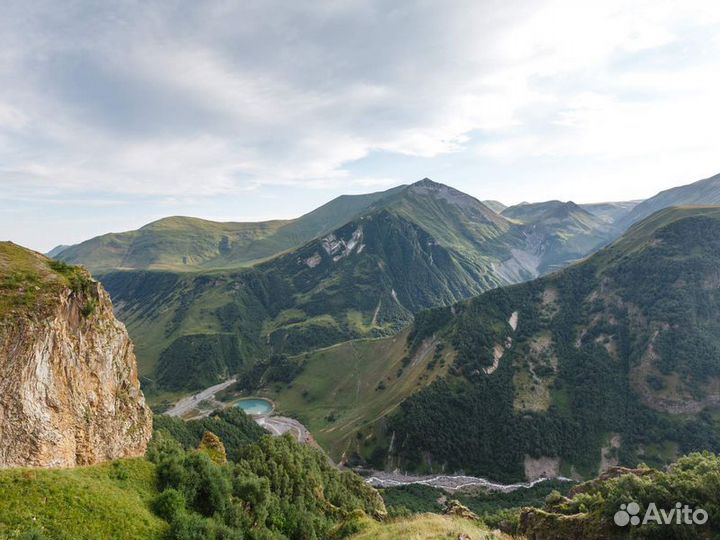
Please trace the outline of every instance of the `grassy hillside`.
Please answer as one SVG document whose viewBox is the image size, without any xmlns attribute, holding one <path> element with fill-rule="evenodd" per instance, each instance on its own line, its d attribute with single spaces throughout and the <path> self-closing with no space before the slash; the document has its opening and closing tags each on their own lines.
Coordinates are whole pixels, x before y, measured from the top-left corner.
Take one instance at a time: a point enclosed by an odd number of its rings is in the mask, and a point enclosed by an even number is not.
<svg viewBox="0 0 720 540">
<path fill-rule="evenodd" d="M 456 540 L 464 535 L 472 539 L 479 538 L 490 540 L 505 540 L 511 537 L 497 531 L 493 532 L 479 522 L 453 516 L 426 513 L 404 518 L 390 520 L 386 522 L 368 521 L 364 523 L 361 530 L 348 538 L 355 540 L 381 540 L 392 539 L 415 540 Z"/>
<path fill-rule="evenodd" d="M 501 214 L 504 209 L 508 206 L 499 201 L 495 200 L 483 200 L 482 203 L 489 208 L 498 214 Z"/>
<path fill-rule="evenodd" d="M 715 205 L 720 204 L 720 174 L 706 179 L 682 186 L 666 190 L 640 203 L 618 222 L 618 227 L 622 230 L 664 208 L 675 206 L 698 205 Z"/>
<path fill-rule="evenodd" d="M 623 218 L 636 206 L 643 201 L 640 200 L 635 200 L 631 201 L 610 202 L 602 203 L 587 203 L 578 205 L 582 208 L 609 224 L 612 224 L 617 222 Z"/>
<path fill-rule="evenodd" d="M 36 315 L 41 315 L 43 307 L 54 305 L 61 290 L 69 288 L 79 292 L 85 290 L 90 283 L 90 277 L 84 269 L 67 265 L 57 261 L 53 261 L 38 253 L 9 242 L 0 242 L 0 317 L 4 317 L 13 312 L 22 312 L 31 309 Z"/>
<path fill-rule="evenodd" d="M 527 284 L 495 290 L 450 309 L 437 309 L 423 316 L 424 326 L 416 326 L 416 339 L 430 336 L 448 341 L 458 355 L 448 374 L 407 399 L 389 420 L 387 432 L 395 438 L 394 455 L 407 467 L 426 470 L 442 467 L 510 480 L 533 474 L 540 462 L 557 473 L 589 477 L 613 463 L 633 465 L 641 460 L 654 465 L 666 464 L 680 453 L 703 449 L 720 450 L 720 363 L 720 300 L 717 270 L 720 260 L 720 208 L 682 208 L 665 210 L 632 228 L 622 239 L 582 263 Z"/>
<path fill-rule="evenodd" d="M 9 540 L 30 537 L 74 540 L 116 538 L 146 540 L 165 538 L 170 525 L 151 511 L 151 505 L 157 494 L 155 466 L 143 459 L 117 461 L 101 465 L 71 469 L 13 469 L 0 471 L 0 537 Z"/>
<path fill-rule="evenodd" d="M 240 410 L 232 410 L 186 424 L 177 419 L 160 418 L 145 459 L 119 460 L 101 465 L 68 469 L 0 469 L 0 537 L 9 540 L 30 538 L 120 540 L 254 538 L 326 538 L 332 533 L 343 536 L 358 529 L 349 526 L 359 519 L 369 526 L 386 515 L 380 495 L 353 473 L 340 471 L 331 465 L 324 454 L 289 437 L 270 437 Z"/>
<path fill-rule="evenodd" d="M 374 449 L 388 441 L 378 441 L 378 434 L 382 434 L 385 419 L 403 399 L 446 372 L 452 360 L 450 351 L 439 348 L 440 344 L 429 339 L 413 356 L 407 356 L 406 346 L 407 330 L 395 336 L 383 339 L 350 341 L 302 356 L 303 370 L 291 383 L 274 385 L 265 391 L 265 395 L 275 400 L 280 413 L 301 419 L 319 443 L 335 460 L 350 459 L 356 454 L 372 455 Z"/>
<path fill-rule="evenodd" d="M 194 271 L 204 268 L 225 268 L 246 266 L 305 243 L 340 226 L 381 198 L 392 195 L 398 188 L 389 191 L 355 196 L 341 196 L 311 212 L 293 220 L 242 223 L 230 222 L 223 223 L 189 217 L 175 216 L 159 220 L 134 231 L 102 235 L 73 246 L 66 246 L 54 255 L 61 260 L 75 264 L 82 264 L 95 273 L 121 269 L 154 269 L 184 271 Z"/>
</svg>

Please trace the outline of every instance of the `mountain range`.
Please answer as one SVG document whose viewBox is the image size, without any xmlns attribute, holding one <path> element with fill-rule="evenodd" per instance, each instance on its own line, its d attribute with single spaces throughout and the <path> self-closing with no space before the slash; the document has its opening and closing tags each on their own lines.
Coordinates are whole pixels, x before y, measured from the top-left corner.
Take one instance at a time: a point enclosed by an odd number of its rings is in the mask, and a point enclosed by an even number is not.
<svg viewBox="0 0 720 540">
<path fill-rule="evenodd" d="M 679 496 L 714 512 L 715 497 L 708 486 L 719 461 L 710 454 L 679 455 L 700 450 L 720 451 L 720 206 L 711 206 L 719 176 L 644 201 L 585 205 L 559 201 L 515 205 L 487 204 L 430 179 L 377 194 L 339 199 L 297 220 L 259 224 L 222 224 L 187 218 L 167 218 L 138 230 L 53 250 L 55 258 L 85 257 L 104 285 L 93 280 L 86 269 L 0 242 L 0 360 L 6 392 L 0 394 L 0 428 L 4 466 L 41 465 L 40 469 L 1 470 L 0 537 L 259 537 L 393 537 L 419 527 L 424 537 L 490 534 L 478 520 L 514 535 L 542 538 L 616 535 L 609 517 L 627 496 L 642 503 Z M 307 436 L 273 438 L 235 406 L 189 422 L 161 414 L 152 419 L 139 386 L 132 345 L 104 287 L 136 344 L 144 388 L 156 405 L 233 375 L 238 380 L 216 399 L 249 394 L 273 399 L 274 412 L 299 419 L 337 463 L 417 473 L 468 473 L 503 482 L 561 477 L 518 494 L 460 493 L 453 500 L 429 485 L 375 490 L 355 474 L 338 470 Z M 567 478 L 578 481 L 599 475 L 599 479 L 570 488 Z M 89 465 L 56 471 L 42 466 Z M 686 537 L 685 531 L 670 529 L 671 537 Z M 448 515 L 406 516 L 429 511 Z"/>
<path fill-rule="evenodd" d="M 280 224 L 222 224 L 184 218 L 168 218 L 129 233 L 100 237 L 63 250 L 56 257 L 71 264 L 81 262 L 93 269 L 112 295 L 118 311 L 136 342 L 141 373 L 161 389 L 192 389 L 213 383 L 271 354 L 295 354 L 355 338 L 391 335 L 410 322 L 418 310 L 440 305 L 447 305 L 495 287 L 530 279 L 551 268 L 579 258 L 608 239 L 610 228 L 602 221 L 574 205 L 571 212 L 557 211 L 544 222 L 506 218 L 472 197 L 444 185 L 427 180 L 366 196 L 341 197 L 297 220 Z M 242 228 L 256 236 L 247 243 L 228 236 Z M 305 236 L 320 232 L 319 236 L 306 242 Z M 286 250 L 293 240 L 301 245 Z M 225 266 L 206 270 L 197 266 Z M 250 267 L 245 263 L 265 257 Z M 342 215 L 348 220 L 336 227 Z"/>
<path fill-rule="evenodd" d="M 220 223 L 178 216 L 154 222 L 136 231 L 101 236 L 60 250 L 55 256 L 65 262 L 81 263 L 92 269 L 113 296 L 118 316 L 125 322 L 135 342 L 141 374 L 150 396 L 160 390 L 188 390 L 210 385 L 273 355 L 295 355 L 354 339 L 395 335 L 423 309 L 449 305 L 491 289 L 532 279 L 577 261 L 612 241 L 641 213 L 636 209 L 710 196 L 719 176 L 665 192 L 642 203 L 630 202 L 579 205 L 572 202 L 553 201 L 504 207 L 496 201 L 482 202 L 450 187 L 428 180 L 369 195 L 342 196 L 295 220 L 254 223 Z"/>
<path fill-rule="evenodd" d="M 445 343 L 457 353 L 450 374 L 406 400 L 386 428 L 395 435 L 394 455 L 413 467 L 466 468 L 476 473 L 532 478 L 538 467 L 555 475 L 591 477 L 611 465 L 645 463 L 664 464 L 684 453 L 701 449 L 720 449 L 716 415 L 706 414 L 720 406 L 720 303 L 718 269 L 720 262 L 720 207 L 677 207 L 659 211 L 633 227 L 616 242 L 582 262 L 554 274 L 524 284 L 492 290 L 468 302 L 418 316 L 410 348 L 428 340 Z"/>
</svg>

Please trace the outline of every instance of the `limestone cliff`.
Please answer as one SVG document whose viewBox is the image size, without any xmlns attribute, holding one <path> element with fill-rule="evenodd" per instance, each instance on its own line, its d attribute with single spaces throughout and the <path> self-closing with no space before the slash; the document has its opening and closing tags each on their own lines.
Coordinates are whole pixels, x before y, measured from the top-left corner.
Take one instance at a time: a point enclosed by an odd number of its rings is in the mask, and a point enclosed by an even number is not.
<svg viewBox="0 0 720 540">
<path fill-rule="evenodd" d="M 110 298 L 101 285 L 91 279 L 85 270 L 55 262 L 10 243 L 0 243 L 0 467 L 24 466 L 43 467 L 59 467 L 91 464 L 116 458 L 143 455 L 151 434 L 152 416 L 140 389 L 133 347 L 124 326 L 114 317 Z"/>
</svg>

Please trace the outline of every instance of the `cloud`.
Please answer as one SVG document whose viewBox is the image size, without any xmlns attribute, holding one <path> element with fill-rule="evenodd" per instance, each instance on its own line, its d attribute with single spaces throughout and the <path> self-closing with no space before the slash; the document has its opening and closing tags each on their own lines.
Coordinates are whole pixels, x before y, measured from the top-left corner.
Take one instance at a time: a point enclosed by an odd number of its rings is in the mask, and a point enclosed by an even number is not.
<svg viewBox="0 0 720 540">
<path fill-rule="evenodd" d="M 241 2 L 175 0 L 171 2 L 64 3 L 10 2 L 0 25 L 0 184 L 7 194 L 99 192 L 111 194 L 205 196 L 260 190 L 263 186 L 349 187 L 390 184 L 401 180 L 389 175 L 370 176 L 352 166 L 374 153 L 430 159 L 455 155 L 504 164 L 528 158 L 648 159 L 670 152 L 709 159 L 718 112 L 716 101 L 720 55 L 718 11 L 712 1 L 661 2 L 496 2 L 456 1 L 443 3 L 358 1 L 322 2 L 247 1 Z"/>
</svg>

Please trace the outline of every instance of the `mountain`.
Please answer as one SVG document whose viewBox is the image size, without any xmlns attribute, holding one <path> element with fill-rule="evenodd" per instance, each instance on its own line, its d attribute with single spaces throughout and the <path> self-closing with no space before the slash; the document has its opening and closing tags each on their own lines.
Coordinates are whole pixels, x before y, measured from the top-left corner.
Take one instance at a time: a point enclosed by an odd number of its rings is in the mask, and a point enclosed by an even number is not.
<svg viewBox="0 0 720 540">
<path fill-rule="evenodd" d="M 508 206 L 497 200 L 483 200 L 482 203 L 489 208 L 495 212 L 499 214 Z"/>
<path fill-rule="evenodd" d="M 108 294 L 84 269 L 68 266 L 8 242 L 0 244 L 0 468 L 21 466 L 60 467 L 91 464 L 121 457 L 143 455 L 150 435 L 152 419 L 139 386 L 136 363 L 133 348 L 124 326 L 115 319 Z"/>
<path fill-rule="evenodd" d="M 675 206 L 700 205 L 713 205 L 720 204 L 720 174 L 686 185 L 666 190 L 640 203 L 618 222 L 618 226 L 623 230 L 633 224 L 664 208 Z"/>
<path fill-rule="evenodd" d="M 116 271 L 101 275 L 137 345 L 143 374 L 162 388 L 192 388 L 209 385 L 270 354 L 293 354 L 364 336 L 377 337 L 394 333 L 411 321 L 415 311 L 438 305 L 447 305 L 507 282 L 507 275 L 517 279 L 532 276 L 534 270 L 515 260 L 509 241 L 519 253 L 525 240 L 518 228 L 476 200 L 442 184 L 425 180 L 391 193 L 369 207 L 367 212 L 327 234 L 252 268 L 206 272 Z"/>
<path fill-rule="evenodd" d="M 66 245 L 58 245 L 52 249 L 47 253 L 45 255 L 50 258 L 56 258 L 59 254 L 70 246 Z"/>
<path fill-rule="evenodd" d="M 102 235 L 73 246 L 59 246 L 52 251 L 52 256 L 72 264 L 82 264 L 95 273 L 119 269 L 168 269 L 180 271 L 195 271 L 204 268 L 223 268 L 242 267 L 303 244 L 342 225 L 380 199 L 391 195 L 401 188 L 395 188 L 385 192 L 339 197 L 295 220 L 278 220 L 254 223 L 218 222 L 188 217 L 177 216 L 161 219 L 134 231 Z"/>
<path fill-rule="evenodd" d="M 631 201 L 611 202 L 581 204 L 578 206 L 587 211 L 609 224 L 615 223 L 621 219 L 641 202 L 641 200 L 635 200 Z"/>
<path fill-rule="evenodd" d="M 539 248 L 543 254 L 538 269 L 540 274 L 562 267 L 571 261 L 590 253 L 612 239 L 614 235 L 612 227 L 605 220 L 572 202 L 549 201 L 540 203 L 526 203 L 504 209 L 502 215 L 517 222 L 527 225 L 527 234 Z"/>
<path fill-rule="evenodd" d="M 180 272 L 175 269 L 128 270 L 120 268 L 98 274 L 116 302 L 118 315 L 126 323 L 137 347 L 143 377 L 148 389 L 189 389 L 212 384 L 269 356 L 280 354 L 294 355 L 351 339 L 392 335 L 411 322 L 414 314 L 423 309 L 451 304 L 497 286 L 523 281 L 583 256 L 605 239 L 606 224 L 576 206 L 544 207 L 542 213 L 526 223 L 499 215 L 478 200 L 448 186 L 426 179 L 410 185 L 363 197 L 340 198 L 331 203 L 333 211 L 323 208 L 300 219 L 321 228 L 344 215 L 343 224 L 306 242 L 246 268 L 205 269 Z M 195 237 L 172 236 L 177 241 L 200 247 Z M 228 265 L 235 252 L 230 252 L 222 258 Z M 219 264 L 217 258 L 201 264 Z M 99 260 L 90 252 L 87 261 Z M 91 246 L 93 239 L 79 246 Z M 363 208 L 353 217 L 353 209 Z M 65 258 L 72 247 L 60 255 Z"/>
<path fill-rule="evenodd" d="M 417 312 L 413 325 L 406 333 L 406 346 L 398 342 L 404 336 L 345 344 L 304 357 L 302 371 L 289 384 L 269 385 L 266 391 L 281 408 L 303 415 L 320 442 L 335 458 L 426 472 L 457 471 L 508 481 L 558 475 L 587 479 L 615 464 L 663 466 L 680 454 L 702 449 L 720 450 L 720 424 L 714 411 L 720 406 L 720 226 L 720 207 L 668 208 L 633 226 L 624 236 L 592 256 L 559 272 L 522 284 L 494 289 L 457 305 Z"/>
<path fill-rule="evenodd" d="M 718 499 L 714 494 L 720 487 L 720 457 L 709 453 L 695 453 L 679 459 L 665 470 L 658 470 L 642 465 L 636 468 L 614 467 L 593 480 L 574 486 L 566 497 L 557 492 L 550 494 L 541 508 L 523 507 L 518 520 L 520 535 L 537 540 L 550 540 L 587 538 L 608 539 L 633 537 L 678 540 L 686 538 L 716 538 L 720 530 L 720 525 L 716 520 L 704 518 L 702 512 L 711 517 L 718 511 Z M 625 535 L 632 514 L 636 514 L 643 524 L 629 535 Z M 687 508 L 676 518 L 672 515 L 678 500 L 683 501 L 678 508 Z M 631 501 L 637 507 L 633 509 L 621 505 L 620 501 Z M 698 521 L 691 519 L 696 509 L 703 509 L 697 515 Z M 625 518 L 624 522 L 616 519 Z"/>
</svg>

